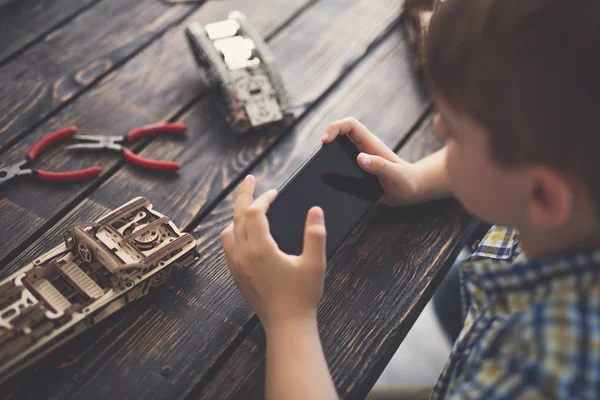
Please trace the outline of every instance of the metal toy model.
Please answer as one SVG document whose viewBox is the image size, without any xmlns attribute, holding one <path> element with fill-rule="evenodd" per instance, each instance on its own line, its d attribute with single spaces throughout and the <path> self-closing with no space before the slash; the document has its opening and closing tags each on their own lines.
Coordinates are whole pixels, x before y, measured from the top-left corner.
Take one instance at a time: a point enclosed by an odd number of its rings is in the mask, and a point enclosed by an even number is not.
<svg viewBox="0 0 600 400">
<path fill-rule="evenodd" d="M 224 110 L 228 121 L 236 132 L 242 133 L 274 123 L 281 122 L 293 118 L 284 86 L 276 67 L 274 55 L 253 25 L 239 12 L 231 12 L 228 19 L 203 26 L 197 22 L 189 24 L 186 30 L 187 39 L 200 70 L 202 79 L 207 86 L 218 90 L 221 98 L 219 103 Z"/>
<path fill-rule="evenodd" d="M 4 381 L 57 347 L 126 305 L 130 302 L 147 294 L 151 288 L 162 285 L 168 278 L 174 264 L 187 269 L 192 266 L 198 258 L 195 239 L 189 234 L 180 232 L 171 220 L 153 209 L 152 204 L 144 198 L 138 197 L 105 216 L 94 222 L 76 224 L 67 230 L 64 237 L 64 242 L 0 282 L 0 382 Z"/>
</svg>

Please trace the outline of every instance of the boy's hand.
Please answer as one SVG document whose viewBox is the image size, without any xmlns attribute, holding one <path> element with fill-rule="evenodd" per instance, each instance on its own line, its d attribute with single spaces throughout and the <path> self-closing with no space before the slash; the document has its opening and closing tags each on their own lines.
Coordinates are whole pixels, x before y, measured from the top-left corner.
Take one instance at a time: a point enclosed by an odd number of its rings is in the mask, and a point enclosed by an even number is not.
<svg viewBox="0 0 600 400">
<path fill-rule="evenodd" d="M 222 232 L 220 238 L 226 254 L 229 269 L 238 287 L 260 319 L 266 331 L 286 321 L 297 321 L 316 318 L 317 306 L 322 296 L 326 263 L 326 255 L 325 251 L 326 235 L 323 211 L 316 207 L 309 211 L 306 223 L 303 255 L 294 256 L 283 253 L 278 247 L 270 233 L 266 212 L 278 193 L 274 190 L 269 191 L 254 200 L 255 178 L 249 175 L 243 183 L 234 207 L 234 222 Z"/>
<path fill-rule="evenodd" d="M 366 171 L 377 176 L 384 189 L 384 195 L 381 203 L 392 206 L 399 206 L 411 204 L 422 201 L 417 195 L 420 176 L 419 169 L 412 164 L 399 158 L 396 154 L 362 124 L 354 118 L 350 117 L 333 123 L 327 128 L 325 137 L 321 139 L 323 143 L 330 143 L 339 135 L 347 135 L 350 139 L 361 152 L 357 160 L 360 167 Z"/>
</svg>

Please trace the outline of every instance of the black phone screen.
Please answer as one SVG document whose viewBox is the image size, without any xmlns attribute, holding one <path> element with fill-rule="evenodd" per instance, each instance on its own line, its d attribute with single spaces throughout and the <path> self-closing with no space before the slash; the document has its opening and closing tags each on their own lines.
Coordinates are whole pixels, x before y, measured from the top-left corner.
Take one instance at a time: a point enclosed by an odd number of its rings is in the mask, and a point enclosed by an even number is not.
<svg viewBox="0 0 600 400">
<path fill-rule="evenodd" d="M 377 177 L 363 171 L 356 162 L 359 151 L 346 136 L 339 136 L 333 142 L 323 145 L 292 177 L 280 190 L 277 197 L 267 212 L 271 233 L 280 249 L 287 254 L 298 255 L 302 253 L 305 223 L 308 210 L 314 206 L 319 206 L 324 210 L 327 233 L 327 257 L 329 258 L 356 225 L 384 193 Z"/>
</svg>

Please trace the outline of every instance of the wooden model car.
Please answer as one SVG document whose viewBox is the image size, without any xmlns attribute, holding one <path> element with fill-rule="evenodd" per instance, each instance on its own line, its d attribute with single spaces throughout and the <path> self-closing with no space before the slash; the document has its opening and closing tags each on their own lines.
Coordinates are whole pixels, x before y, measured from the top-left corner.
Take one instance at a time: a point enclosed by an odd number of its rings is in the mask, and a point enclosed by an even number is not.
<svg viewBox="0 0 600 400">
<path fill-rule="evenodd" d="M 236 132 L 242 133 L 274 123 L 285 121 L 293 117 L 288 102 L 287 94 L 275 64 L 275 57 L 256 29 L 242 13 L 235 11 L 230 13 L 228 19 L 203 26 L 196 22 L 189 24 L 186 30 L 186 36 L 200 70 L 204 84 L 208 87 L 217 89 L 219 97 L 219 104 L 223 110 L 226 118 Z"/>
<path fill-rule="evenodd" d="M 77 224 L 66 231 L 64 243 L 41 256 L 0 283 L 0 383 L 52 350 L 121 308 L 130 302 L 147 294 L 152 287 L 159 286 L 167 280 L 174 264 L 188 269 L 198 258 L 195 239 L 187 233 L 182 234 L 171 220 L 153 209 L 149 200 L 139 197 L 94 222 Z"/>
</svg>

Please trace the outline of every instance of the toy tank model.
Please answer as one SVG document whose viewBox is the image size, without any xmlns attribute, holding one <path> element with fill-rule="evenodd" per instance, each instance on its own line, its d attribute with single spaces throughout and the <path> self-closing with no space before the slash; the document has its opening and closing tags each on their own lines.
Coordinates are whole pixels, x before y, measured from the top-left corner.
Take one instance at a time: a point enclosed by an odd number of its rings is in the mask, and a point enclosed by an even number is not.
<svg viewBox="0 0 600 400">
<path fill-rule="evenodd" d="M 170 219 L 153 210 L 151 202 L 143 198 L 137 198 L 95 222 L 77 224 L 66 231 L 63 243 L 0 282 L 0 383 L 71 338 L 94 325 L 130 302 L 147 294 L 152 287 L 159 286 L 167 280 L 174 264 L 188 269 L 198 258 L 195 239 L 187 233 L 182 234 Z"/>
<path fill-rule="evenodd" d="M 219 103 L 228 121 L 236 132 L 242 133 L 271 124 L 288 120 L 293 118 L 284 86 L 275 64 L 275 57 L 256 29 L 241 12 L 231 12 L 227 20 L 205 25 L 190 23 L 186 29 L 187 39 L 199 68 L 205 85 L 218 90 L 220 99 Z"/>
</svg>

